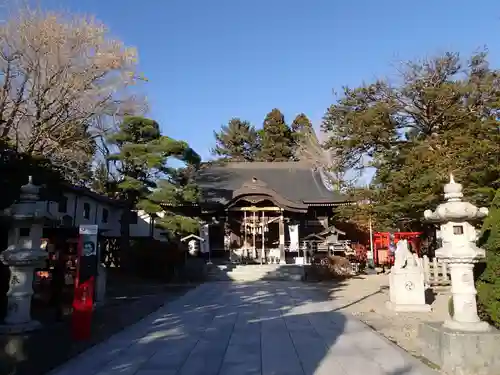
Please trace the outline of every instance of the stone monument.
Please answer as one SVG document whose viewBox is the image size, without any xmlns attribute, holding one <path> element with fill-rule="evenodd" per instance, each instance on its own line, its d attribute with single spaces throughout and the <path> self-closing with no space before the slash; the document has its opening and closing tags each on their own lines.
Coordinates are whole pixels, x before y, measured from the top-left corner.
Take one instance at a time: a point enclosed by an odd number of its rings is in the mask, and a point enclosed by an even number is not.
<svg viewBox="0 0 500 375">
<path fill-rule="evenodd" d="M 442 324 L 436 323 L 422 323 L 419 332 L 423 355 L 440 366 L 443 371 L 448 374 L 467 375 L 498 375 L 500 367 L 500 357 L 498 353 L 500 346 L 500 333 L 478 318 L 473 270 L 476 263 L 484 260 L 486 251 L 476 246 L 477 230 L 471 223 L 487 216 L 488 208 L 479 208 L 468 202 L 463 201 L 462 185 L 455 182 L 453 176 L 450 176 L 450 182 L 444 186 L 444 196 L 447 201 L 439 205 L 434 212 L 427 210 L 423 214 L 427 220 L 440 223 L 440 235 L 443 246 L 436 250 L 436 257 L 444 262 L 449 266 L 451 277 L 451 289 L 454 314 Z"/>
<path fill-rule="evenodd" d="M 0 332 L 9 333 L 19 333 L 33 330 L 39 327 L 40 323 L 31 319 L 31 301 L 33 293 L 32 287 L 35 269 L 43 266 L 47 256 L 47 252 L 41 249 L 41 242 L 44 222 L 51 219 L 51 215 L 46 210 L 44 202 L 39 201 L 39 187 L 32 184 L 32 179 L 30 176 L 28 184 L 21 187 L 20 200 L 4 211 L 3 215 L 9 217 L 12 221 L 8 236 L 8 248 L 0 254 L 0 261 L 9 267 L 10 273 L 9 289 L 7 293 L 8 301 L 7 312 L 4 322 L 0 327 Z"/>
<path fill-rule="evenodd" d="M 390 301 L 387 302 L 387 307 L 398 312 L 429 312 L 432 308 L 425 302 L 424 272 L 423 268 L 419 263 L 413 254 L 409 250 L 407 240 L 400 240 L 397 244 L 395 254 L 395 261 L 389 276 L 390 288 Z"/>
</svg>

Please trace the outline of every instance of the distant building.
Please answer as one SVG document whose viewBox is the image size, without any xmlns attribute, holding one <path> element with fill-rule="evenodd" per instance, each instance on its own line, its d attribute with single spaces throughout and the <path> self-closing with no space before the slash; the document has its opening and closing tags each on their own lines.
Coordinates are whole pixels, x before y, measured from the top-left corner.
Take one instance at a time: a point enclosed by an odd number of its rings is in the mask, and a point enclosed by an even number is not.
<svg viewBox="0 0 500 375">
<path fill-rule="evenodd" d="M 120 221 L 124 207 L 122 202 L 100 195 L 85 188 L 68 185 L 63 188 L 63 194 L 58 202 L 46 201 L 47 209 L 59 222 L 59 226 L 65 228 L 77 228 L 83 224 L 93 224 L 98 225 L 100 234 L 105 237 L 120 237 L 121 229 Z M 133 212 L 133 218 L 129 228 L 131 238 L 153 238 L 160 241 L 167 241 L 164 230 L 155 227 L 153 218 L 148 214 L 142 211 Z"/>
</svg>

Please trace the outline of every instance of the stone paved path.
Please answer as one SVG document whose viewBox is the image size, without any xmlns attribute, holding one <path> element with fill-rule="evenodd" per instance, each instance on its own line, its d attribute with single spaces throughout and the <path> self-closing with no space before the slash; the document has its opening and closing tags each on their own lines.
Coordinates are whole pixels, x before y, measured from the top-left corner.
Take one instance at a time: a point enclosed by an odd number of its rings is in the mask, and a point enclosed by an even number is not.
<svg viewBox="0 0 500 375">
<path fill-rule="evenodd" d="M 277 375 L 435 375 L 435 372 L 352 317 L 336 311 L 335 299 L 325 301 L 325 295 L 314 288 L 300 283 L 286 282 L 259 282 L 243 284 L 224 282 L 206 283 L 162 308 L 147 318 L 79 356 L 53 372 L 54 375 Z"/>
</svg>

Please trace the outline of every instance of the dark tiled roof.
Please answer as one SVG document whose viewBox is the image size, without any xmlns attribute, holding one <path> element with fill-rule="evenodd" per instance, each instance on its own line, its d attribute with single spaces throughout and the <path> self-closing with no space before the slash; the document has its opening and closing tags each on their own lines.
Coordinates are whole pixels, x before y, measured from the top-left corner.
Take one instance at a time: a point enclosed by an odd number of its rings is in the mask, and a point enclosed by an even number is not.
<svg viewBox="0 0 500 375">
<path fill-rule="evenodd" d="M 203 201 L 215 203 L 217 202 L 225 204 L 233 198 L 233 192 L 241 187 L 245 183 L 250 181 L 254 178 L 265 183 L 269 187 L 287 200 L 298 203 L 325 204 L 343 203 L 347 200 L 339 191 L 329 191 L 324 185 L 319 171 L 313 169 L 310 164 L 302 162 L 231 162 L 221 165 L 214 164 L 204 166 L 198 173 L 196 180 L 202 191 Z"/>
</svg>

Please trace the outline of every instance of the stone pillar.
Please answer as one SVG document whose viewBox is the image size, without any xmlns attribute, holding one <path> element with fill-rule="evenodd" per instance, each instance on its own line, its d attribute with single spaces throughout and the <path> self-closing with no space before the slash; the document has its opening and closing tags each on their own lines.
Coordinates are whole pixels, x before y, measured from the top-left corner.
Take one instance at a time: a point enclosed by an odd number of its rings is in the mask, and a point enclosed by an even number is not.
<svg viewBox="0 0 500 375">
<path fill-rule="evenodd" d="M 448 282 L 448 268 L 446 263 L 444 262 L 442 262 L 441 265 L 442 280 L 440 281 L 444 284 L 447 284 Z"/>
<path fill-rule="evenodd" d="M 280 264 L 286 264 L 285 255 L 285 236 L 284 219 L 282 211 L 280 214 L 279 223 L 279 240 L 280 260 Z"/>
<path fill-rule="evenodd" d="M 29 266 L 25 267 L 19 266 L 11 266 L 10 269 L 11 274 L 9 284 L 9 289 L 7 294 L 8 300 L 7 313 L 5 319 L 5 323 L 8 325 L 18 326 L 22 325 L 31 326 L 37 326 L 38 322 L 32 321 L 30 313 L 32 296 L 34 292 L 32 288 L 35 267 Z"/>
<path fill-rule="evenodd" d="M 422 259 L 423 261 L 424 277 L 425 285 L 428 286 L 431 284 L 430 281 L 430 272 L 429 259 L 427 255 L 424 255 Z"/>
<path fill-rule="evenodd" d="M 435 283 L 438 283 L 439 281 L 439 268 L 438 259 L 435 257 L 434 256 L 432 263 L 433 261 L 433 279 Z"/>
<path fill-rule="evenodd" d="M 449 262 L 451 278 L 451 290 L 453 298 L 454 316 L 450 319 L 444 322 L 444 326 L 449 329 L 472 331 L 489 331 L 490 327 L 486 322 L 482 322 L 479 317 L 477 312 L 476 297 L 477 292 L 474 283 L 474 276 L 473 274 L 474 264 L 470 263 L 454 262 Z"/>
</svg>

